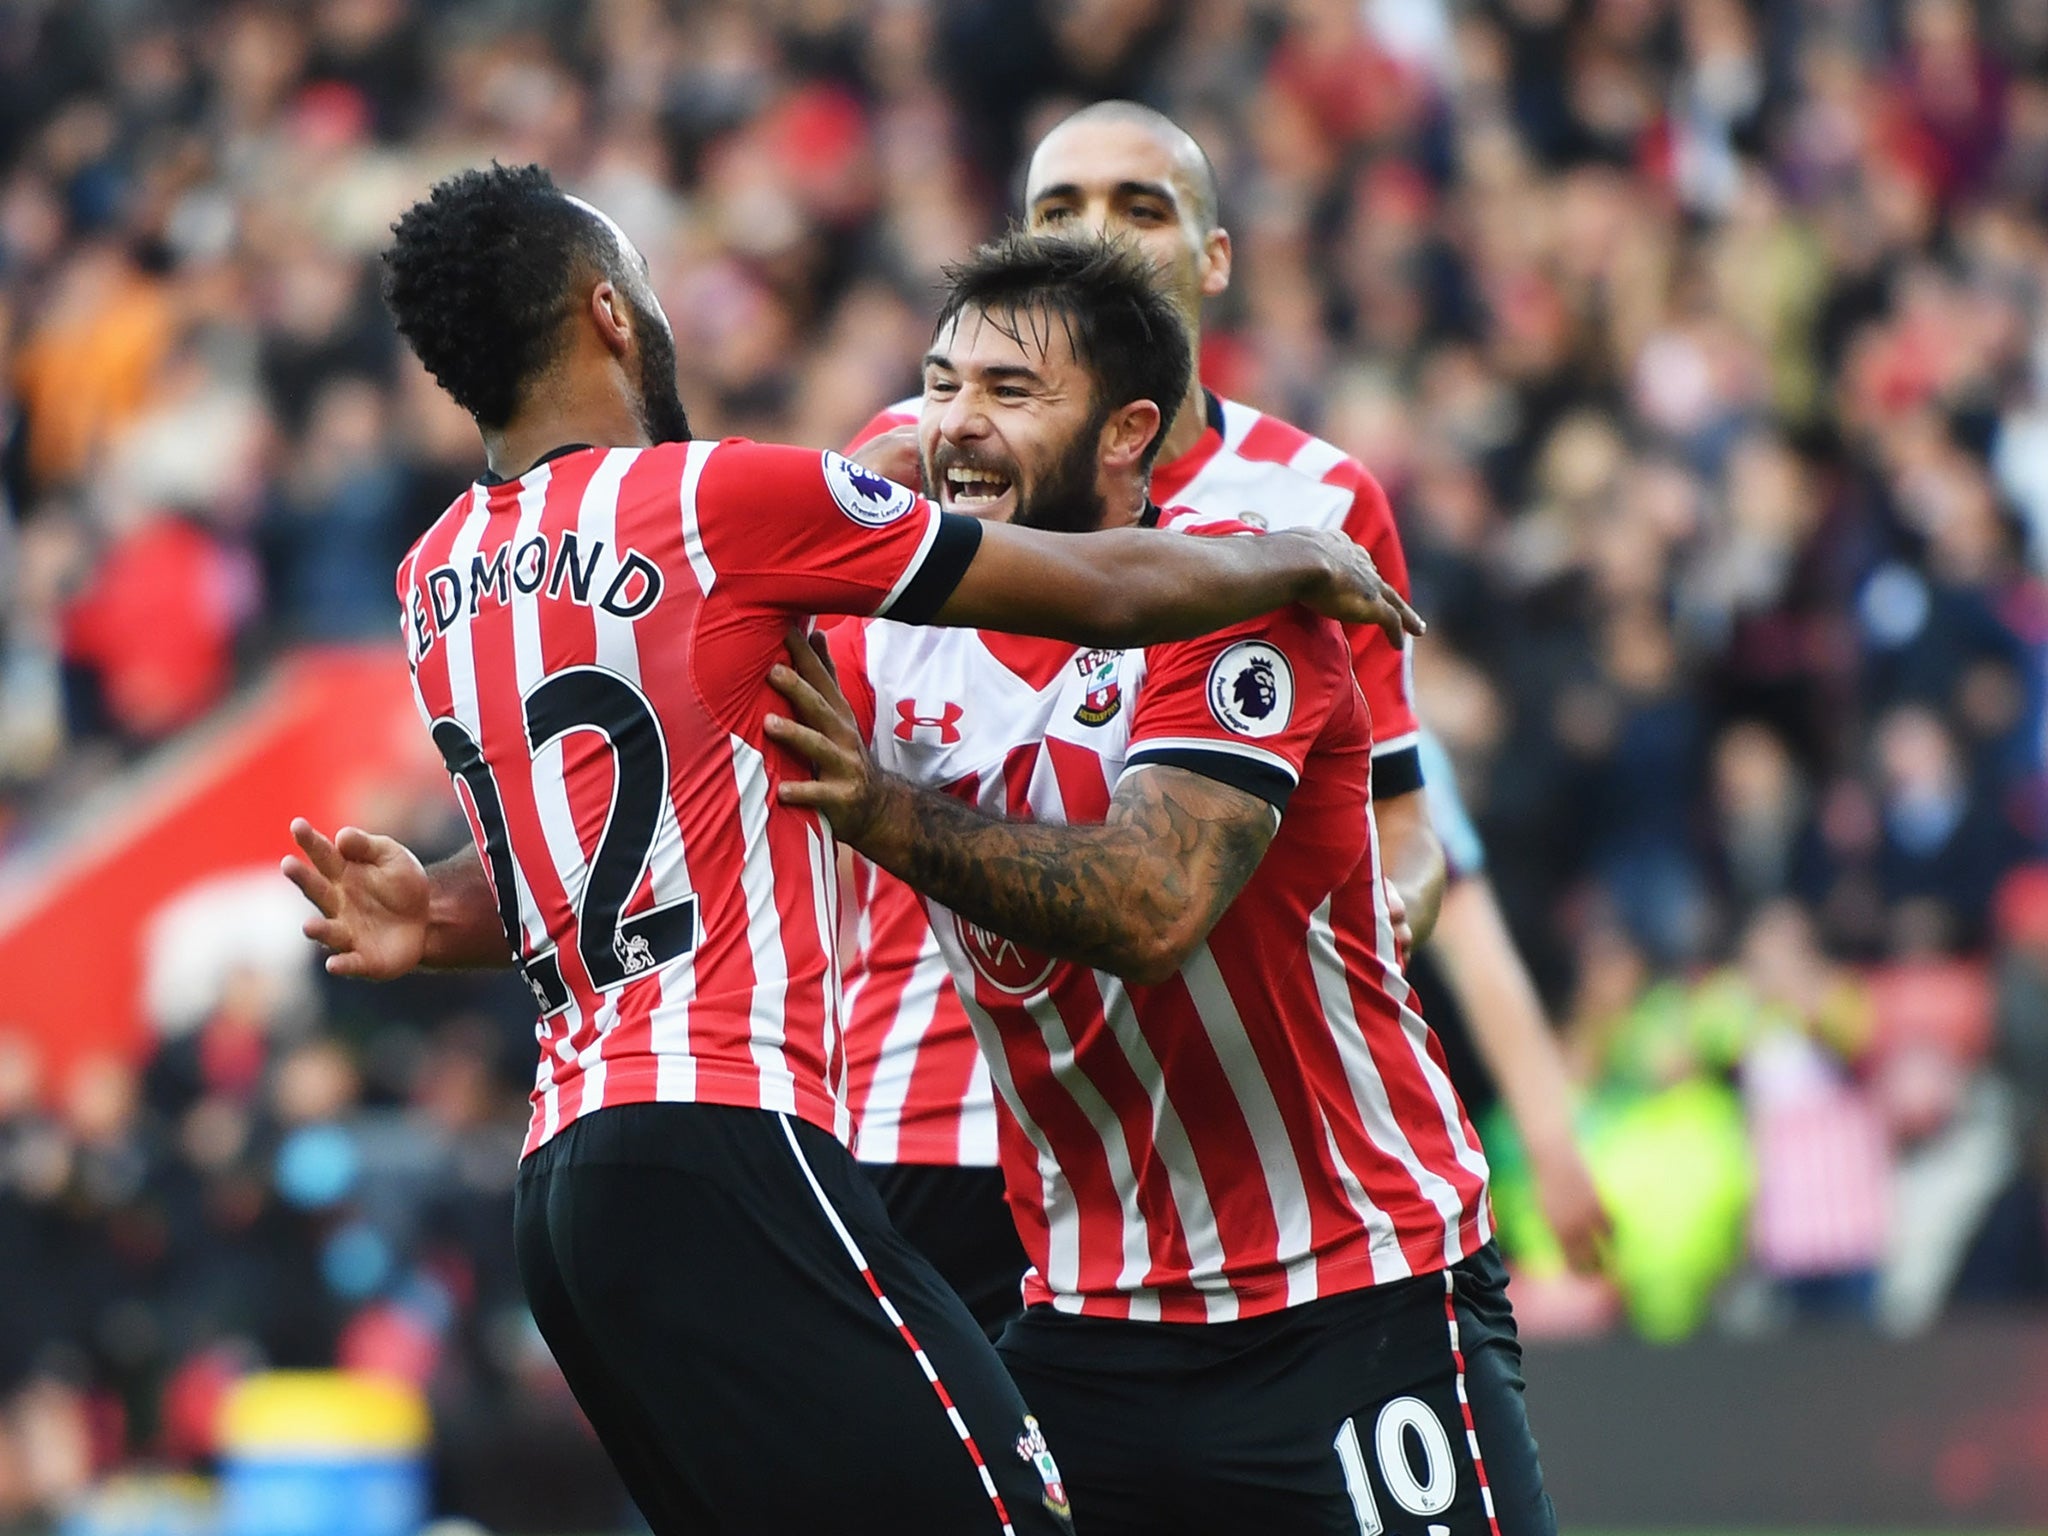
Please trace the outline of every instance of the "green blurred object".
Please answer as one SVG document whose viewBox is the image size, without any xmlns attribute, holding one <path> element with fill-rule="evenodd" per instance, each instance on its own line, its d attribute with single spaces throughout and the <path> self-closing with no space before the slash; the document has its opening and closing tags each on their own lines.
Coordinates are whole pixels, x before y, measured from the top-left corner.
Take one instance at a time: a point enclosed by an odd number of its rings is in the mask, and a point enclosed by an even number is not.
<svg viewBox="0 0 2048 1536">
<path fill-rule="evenodd" d="M 1704 1319 L 1714 1291 L 1742 1259 L 1755 1176 L 1739 1099 L 1731 1089 L 1716 1080 L 1697 1078 L 1657 1091 L 1606 1093 L 1581 1109 L 1577 1124 L 1588 1163 L 1615 1225 L 1608 1267 L 1635 1330 L 1646 1339 L 1667 1343 L 1689 1336 Z M 1493 1197 L 1502 1247 L 1517 1267 L 1534 1276 L 1563 1274 L 1565 1257 L 1542 1215 L 1524 1148 L 1506 1114 L 1496 1110 L 1482 1130 L 1493 1175 Z"/>
</svg>

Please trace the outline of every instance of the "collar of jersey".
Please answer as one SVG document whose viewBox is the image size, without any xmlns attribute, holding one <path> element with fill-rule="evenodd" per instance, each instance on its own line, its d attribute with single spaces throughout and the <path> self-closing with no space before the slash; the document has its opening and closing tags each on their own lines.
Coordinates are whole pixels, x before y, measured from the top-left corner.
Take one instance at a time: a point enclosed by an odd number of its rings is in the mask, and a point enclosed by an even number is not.
<svg viewBox="0 0 2048 1536">
<path fill-rule="evenodd" d="M 1225 423 L 1222 401 L 1214 392 L 1204 387 L 1205 415 L 1205 430 L 1190 447 L 1173 461 L 1155 467 L 1153 491 L 1162 499 L 1169 502 L 1179 495 L 1222 446 Z"/>
<path fill-rule="evenodd" d="M 518 475 L 500 476 L 487 470 L 484 474 L 478 477 L 477 483 L 487 487 L 493 487 L 510 483 L 523 478 L 541 465 L 568 454 L 587 450 L 595 445 L 585 443 L 571 443 L 554 448 L 543 454 Z"/>
</svg>

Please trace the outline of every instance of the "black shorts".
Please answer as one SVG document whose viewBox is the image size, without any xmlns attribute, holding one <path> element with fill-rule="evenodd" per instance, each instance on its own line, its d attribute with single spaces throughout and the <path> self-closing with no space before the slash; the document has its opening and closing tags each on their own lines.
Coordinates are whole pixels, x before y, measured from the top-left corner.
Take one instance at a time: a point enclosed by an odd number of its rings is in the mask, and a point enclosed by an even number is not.
<svg viewBox="0 0 2048 1536">
<path fill-rule="evenodd" d="M 721 1533 L 902 1532 L 1071 1534 L 1058 1478 L 1022 1398 L 964 1305 L 890 1225 L 872 1186 L 834 1138 L 792 1117 L 738 1107 L 658 1104 L 611 1107 L 577 1120 L 523 1162 L 517 1187 L 516 1252 L 532 1312 L 578 1400 L 657 1536 Z"/>
<path fill-rule="evenodd" d="M 1004 1334 L 999 1347 L 1059 1457 L 1083 1536 L 1309 1536 L 1555 1536 L 1555 1522 L 1525 1414 L 1519 1349 L 1497 1252 L 1490 1246 L 1454 1270 L 1331 1297 L 1258 1318 L 1215 1324 L 1160 1324 L 1077 1317 L 1034 1305 Z"/>
<path fill-rule="evenodd" d="M 878 1189 L 893 1225 L 933 1266 L 961 1298 L 990 1337 L 995 1339 L 1022 1310 L 1021 1280 L 1029 1265 L 1007 1204 L 1002 1172 L 995 1168 L 905 1164 L 862 1165 Z"/>
</svg>

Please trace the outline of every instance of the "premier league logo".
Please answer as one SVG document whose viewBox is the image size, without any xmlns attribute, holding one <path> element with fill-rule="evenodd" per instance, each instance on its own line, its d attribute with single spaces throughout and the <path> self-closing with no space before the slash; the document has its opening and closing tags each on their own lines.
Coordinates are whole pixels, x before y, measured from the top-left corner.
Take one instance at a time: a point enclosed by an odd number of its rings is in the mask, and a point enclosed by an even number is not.
<svg viewBox="0 0 2048 1536">
<path fill-rule="evenodd" d="M 854 521 L 868 527 L 884 527 L 907 514 L 918 503 L 915 492 L 835 452 L 827 451 L 823 455 L 823 465 L 827 486 L 840 509 Z"/>
<path fill-rule="evenodd" d="M 1215 719 L 1232 733 L 1256 739 L 1273 736 L 1284 730 L 1291 718 L 1294 695 L 1292 669 L 1285 656 L 1274 645 L 1261 641 L 1242 641 L 1227 648 L 1210 667 L 1207 690 L 1210 707 Z"/>
</svg>

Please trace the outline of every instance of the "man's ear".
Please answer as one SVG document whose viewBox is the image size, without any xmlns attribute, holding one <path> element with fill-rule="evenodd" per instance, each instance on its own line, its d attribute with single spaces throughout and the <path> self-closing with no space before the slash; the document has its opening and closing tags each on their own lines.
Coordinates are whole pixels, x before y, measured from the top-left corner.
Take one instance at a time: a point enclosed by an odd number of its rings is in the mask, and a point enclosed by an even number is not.
<svg viewBox="0 0 2048 1536">
<path fill-rule="evenodd" d="M 1233 247 L 1228 231 L 1219 226 L 1204 236 L 1201 291 L 1205 298 L 1216 298 L 1226 291 L 1231 279 L 1233 260 Z"/>
<path fill-rule="evenodd" d="M 587 307 L 589 315 L 602 341 L 615 356 L 623 357 L 630 348 L 633 338 L 631 314 L 624 297 L 609 280 L 597 283 L 590 292 Z"/>
<path fill-rule="evenodd" d="M 1163 413 L 1154 401 L 1140 399 L 1127 404 L 1109 413 L 1102 430 L 1101 445 L 1103 467 L 1119 470 L 1135 466 L 1142 460 L 1145 450 L 1159 434 L 1163 420 Z"/>
</svg>

